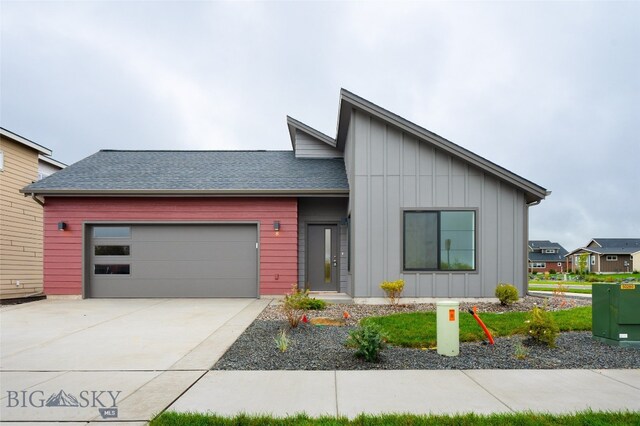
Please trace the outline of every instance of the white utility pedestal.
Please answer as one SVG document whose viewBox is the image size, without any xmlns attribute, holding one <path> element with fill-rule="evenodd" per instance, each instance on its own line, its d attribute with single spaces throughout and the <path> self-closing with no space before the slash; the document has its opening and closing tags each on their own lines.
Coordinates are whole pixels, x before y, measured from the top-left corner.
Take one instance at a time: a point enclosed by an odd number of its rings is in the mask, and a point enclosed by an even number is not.
<svg viewBox="0 0 640 426">
<path fill-rule="evenodd" d="M 437 353 L 441 355 L 450 356 L 459 356 L 459 301 L 439 301 L 436 303 L 437 307 Z"/>
</svg>

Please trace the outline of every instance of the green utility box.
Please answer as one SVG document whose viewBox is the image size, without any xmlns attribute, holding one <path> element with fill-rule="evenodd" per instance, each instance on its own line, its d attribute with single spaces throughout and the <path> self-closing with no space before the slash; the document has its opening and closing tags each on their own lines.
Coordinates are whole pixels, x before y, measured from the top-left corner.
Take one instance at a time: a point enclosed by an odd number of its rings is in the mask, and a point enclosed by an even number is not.
<svg viewBox="0 0 640 426">
<path fill-rule="evenodd" d="M 640 284 L 592 284 L 592 329 L 593 339 L 612 345 L 627 347 L 640 347 Z"/>
</svg>

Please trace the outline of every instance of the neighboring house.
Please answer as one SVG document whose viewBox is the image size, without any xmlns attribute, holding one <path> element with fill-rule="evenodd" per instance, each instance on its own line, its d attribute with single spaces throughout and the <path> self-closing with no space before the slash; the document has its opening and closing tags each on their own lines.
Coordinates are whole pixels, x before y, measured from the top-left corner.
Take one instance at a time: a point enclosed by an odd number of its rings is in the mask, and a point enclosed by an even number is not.
<svg viewBox="0 0 640 426">
<path fill-rule="evenodd" d="M 101 151 L 58 173 L 23 189 L 23 193 L 39 197 L 45 205 L 45 293 L 94 297 L 251 297 L 285 293 L 295 284 L 313 291 L 343 292 L 354 297 L 380 297 L 382 280 L 405 279 L 404 297 L 493 297 L 497 283 L 511 282 L 524 294 L 527 280 L 528 209 L 549 195 L 543 188 L 346 90 L 341 91 L 336 138 L 326 135 L 292 118 L 287 119 L 293 151 Z"/>
<path fill-rule="evenodd" d="M 573 263 L 573 269 L 577 270 L 579 266 L 578 260 L 582 254 L 586 254 L 587 265 L 586 265 L 588 272 L 595 273 L 626 273 L 640 270 L 640 238 L 594 238 L 584 247 L 574 250 L 566 255 L 567 258 L 571 258 Z"/>
<path fill-rule="evenodd" d="M 40 180 L 68 166 L 67 165 L 45 155 L 41 154 L 38 157 L 38 175 L 37 180 Z"/>
<path fill-rule="evenodd" d="M 51 150 L 0 127 L 0 291 L 0 298 L 5 299 L 25 297 L 41 294 L 43 290 L 43 270 L 42 247 L 43 236 L 42 221 L 42 208 L 35 200 L 20 193 L 20 189 L 37 180 L 43 174 L 49 175 L 65 166 L 65 165 L 49 157 Z"/>
<path fill-rule="evenodd" d="M 554 271 L 558 273 L 566 272 L 571 270 L 571 258 L 565 258 L 567 251 L 558 243 L 545 240 L 532 240 L 528 242 L 529 251 L 528 254 L 530 272 L 544 273 Z"/>
</svg>

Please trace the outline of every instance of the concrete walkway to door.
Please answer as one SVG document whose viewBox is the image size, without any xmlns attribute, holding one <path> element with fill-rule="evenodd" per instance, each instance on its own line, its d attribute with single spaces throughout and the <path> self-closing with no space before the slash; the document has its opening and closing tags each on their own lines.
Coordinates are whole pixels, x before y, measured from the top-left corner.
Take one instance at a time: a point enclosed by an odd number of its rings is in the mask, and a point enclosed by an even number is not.
<svg viewBox="0 0 640 426">
<path fill-rule="evenodd" d="M 167 407 L 207 372 L 217 360 L 264 308 L 270 303 L 270 299 L 97 299 L 91 300 L 48 300 L 0 308 L 0 418 L 3 422 L 20 421 L 67 421 L 86 422 L 106 419 L 133 422 L 145 422 Z"/>
</svg>

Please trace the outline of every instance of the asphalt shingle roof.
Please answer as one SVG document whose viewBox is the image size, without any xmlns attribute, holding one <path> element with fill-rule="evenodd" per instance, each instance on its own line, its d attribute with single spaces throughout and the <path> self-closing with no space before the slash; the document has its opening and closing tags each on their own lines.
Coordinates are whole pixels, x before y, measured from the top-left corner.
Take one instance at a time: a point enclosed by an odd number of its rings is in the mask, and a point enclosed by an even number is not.
<svg viewBox="0 0 640 426">
<path fill-rule="evenodd" d="M 558 262 L 565 261 L 565 257 L 566 251 L 563 253 L 551 253 L 529 252 L 528 255 L 529 261 L 550 262 Z"/>
<path fill-rule="evenodd" d="M 640 246 L 635 246 L 637 247 L 623 247 L 615 248 L 617 247 L 603 248 L 594 248 L 593 250 L 601 254 L 631 254 L 640 251 Z"/>
<path fill-rule="evenodd" d="M 534 249 L 542 249 L 546 248 L 550 249 L 554 248 L 555 249 L 559 249 L 564 250 L 564 249 L 559 243 L 548 241 L 550 240 L 530 240 L 529 242 L 529 246 Z"/>
<path fill-rule="evenodd" d="M 99 191 L 146 190 L 193 191 L 222 190 L 290 191 L 294 190 L 307 191 L 329 190 L 344 191 L 349 188 L 343 159 L 296 159 L 293 151 L 134 151 L 102 150 L 56 173 L 25 188 L 24 192 L 46 193 L 50 191 Z"/>
<path fill-rule="evenodd" d="M 541 250 L 539 251 L 529 251 L 528 255 L 529 261 L 554 262 L 563 261 L 565 260 L 564 256 L 567 254 L 567 250 L 558 243 L 547 240 L 529 240 L 528 245 L 534 250 Z M 554 249 L 558 250 L 558 253 L 545 253 L 541 252 L 545 249 Z"/>
<path fill-rule="evenodd" d="M 636 248 L 640 251 L 640 239 L 634 238 L 595 238 L 593 239 L 605 249 L 610 248 Z"/>
</svg>

